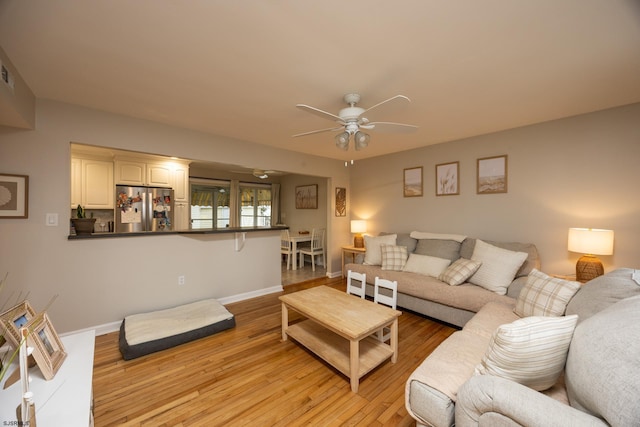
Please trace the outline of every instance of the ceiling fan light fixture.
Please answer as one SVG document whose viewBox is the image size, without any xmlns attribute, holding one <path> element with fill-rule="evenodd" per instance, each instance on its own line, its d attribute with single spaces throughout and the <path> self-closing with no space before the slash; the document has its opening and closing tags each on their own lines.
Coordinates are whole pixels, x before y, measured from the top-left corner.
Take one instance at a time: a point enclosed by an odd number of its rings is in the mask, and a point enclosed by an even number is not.
<svg viewBox="0 0 640 427">
<path fill-rule="evenodd" d="M 354 136 L 355 148 L 358 151 L 362 149 L 367 147 L 371 136 L 361 131 L 357 131 Z"/>
<path fill-rule="evenodd" d="M 349 150 L 348 149 L 350 135 L 349 132 L 345 131 L 335 136 L 336 146 L 341 149 L 345 151 Z"/>
</svg>

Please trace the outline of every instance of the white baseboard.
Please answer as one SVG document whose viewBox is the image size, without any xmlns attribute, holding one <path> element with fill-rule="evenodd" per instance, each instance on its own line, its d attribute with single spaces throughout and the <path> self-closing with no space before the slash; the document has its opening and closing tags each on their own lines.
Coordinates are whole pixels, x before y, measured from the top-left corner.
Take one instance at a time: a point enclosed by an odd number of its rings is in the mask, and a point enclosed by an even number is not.
<svg viewBox="0 0 640 427">
<path fill-rule="evenodd" d="M 217 299 L 223 305 L 224 305 L 249 299 L 269 294 L 283 291 L 282 285 L 267 288 Z M 74 334 L 91 330 L 95 331 L 96 336 L 98 336 L 117 331 L 119 330 L 122 320 L 118 321 L 112 322 L 83 329 L 69 332 L 60 335 L 63 336 Z"/>
</svg>

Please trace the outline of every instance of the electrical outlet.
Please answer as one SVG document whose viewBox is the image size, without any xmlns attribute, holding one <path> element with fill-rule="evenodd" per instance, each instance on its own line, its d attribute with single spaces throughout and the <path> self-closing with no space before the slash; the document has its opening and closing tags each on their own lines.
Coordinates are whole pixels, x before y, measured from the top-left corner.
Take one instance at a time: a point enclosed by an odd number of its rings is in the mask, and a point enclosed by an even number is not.
<svg viewBox="0 0 640 427">
<path fill-rule="evenodd" d="M 183 275 L 179 276 L 178 277 L 178 285 L 184 285 L 185 283 L 185 276 Z"/>
</svg>

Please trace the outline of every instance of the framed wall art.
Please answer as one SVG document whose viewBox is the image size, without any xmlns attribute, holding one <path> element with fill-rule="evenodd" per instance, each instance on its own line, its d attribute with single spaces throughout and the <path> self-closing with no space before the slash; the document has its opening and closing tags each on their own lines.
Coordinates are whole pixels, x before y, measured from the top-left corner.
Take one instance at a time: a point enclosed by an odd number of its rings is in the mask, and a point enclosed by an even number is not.
<svg viewBox="0 0 640 427">
<path fill-rule="evenodd" d="M 460 195 L 459 184 L 459 162 L 455 162 L 445 163 L 436 165 L 436 196 L 456 195 Z"/>
<path fill-rule="evenodd" d="M 477 159 L 477 194 L 483 194 L 506 193 L 507 189 L 508 174 L 507 155 L 490 157 Z"/>
<path fill-rule="evenodd" d="M 335 217 L 342 217 L 346 216 L 346 188 L 336 187 L 335 192 Z"/>
<path fill-rule="evenodd" d="M 419 197 L 423 196 L 423 167 L 416 167 L 412 168 L 404 168 L 403 185 L 403 197 Z"/>
<path fill-rule="evenodd" d="M 33 357 L 46 380 L 52 379 L 60 368 L 67 355 L 62 342 L 54 329 L 52 324 L 46 312 L 30 320 L 25 326 L 29 331 L 27 338 L 27 345 L 33 348 Z"/>
<path fill-rule="evenodd" d="M 0 174 L 0 218 L 28 218 L 28 175 L 22 175 Z"/>
<path fill-rule="evenodd" d="M 297 186 L 295 189 L 295 203 L 296 209 L 317 209 L 318 197 L 318 187 L 316 183 L 311 185 Z"/>
</svg>

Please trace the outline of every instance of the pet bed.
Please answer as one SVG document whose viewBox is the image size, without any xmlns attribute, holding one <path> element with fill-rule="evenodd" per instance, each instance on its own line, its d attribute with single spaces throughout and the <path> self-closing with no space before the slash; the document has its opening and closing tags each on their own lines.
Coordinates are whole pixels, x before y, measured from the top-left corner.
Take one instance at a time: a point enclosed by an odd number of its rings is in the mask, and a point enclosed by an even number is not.
<svg viewBox="0 0 640 427">
<path fill-rule="evenodd" d="M 169 348 L 226 330 L 235 326 L 235 318 L 228 310 L 215 299 L 208 299 L 168 309 L 128 316 L 123 321 L 120 328 L 119 343 L 120 352 L 125 360 L 129 360 Z"/>
</svg>

